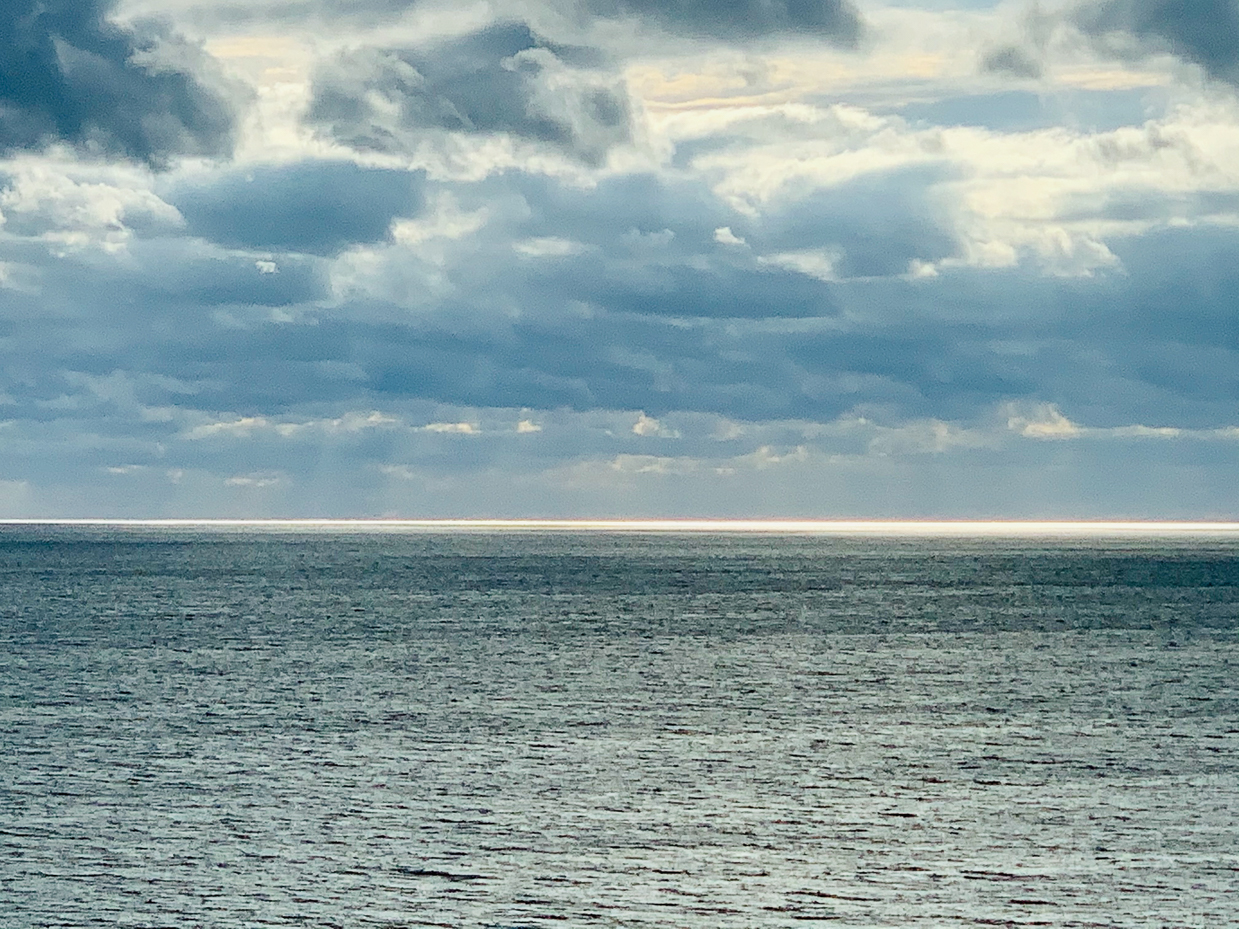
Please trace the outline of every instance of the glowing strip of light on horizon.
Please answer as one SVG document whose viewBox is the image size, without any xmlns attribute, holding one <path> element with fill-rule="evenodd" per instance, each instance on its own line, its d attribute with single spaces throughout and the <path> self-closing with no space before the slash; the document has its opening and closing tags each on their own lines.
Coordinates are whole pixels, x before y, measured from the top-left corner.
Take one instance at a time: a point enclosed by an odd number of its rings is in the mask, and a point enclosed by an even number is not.
<svg viewBox="0 0 1239 929">
<path fill-rule="evenodd" d="M 519 531 L 533 530 L 674 533 L 745 533 L 831 535 L 971 536 L 1005 536 L 1226 535 L 1239 534 L 1239 522 L 1175 521 L 1076 521 L 864 520 L 723 519 L 416 519 L 381 518 L 364 519 L 0 519 L 0 525 L 130 527 L 134 528 L 281 529 L 370 531 L 439 530 Z"/>
</svg>

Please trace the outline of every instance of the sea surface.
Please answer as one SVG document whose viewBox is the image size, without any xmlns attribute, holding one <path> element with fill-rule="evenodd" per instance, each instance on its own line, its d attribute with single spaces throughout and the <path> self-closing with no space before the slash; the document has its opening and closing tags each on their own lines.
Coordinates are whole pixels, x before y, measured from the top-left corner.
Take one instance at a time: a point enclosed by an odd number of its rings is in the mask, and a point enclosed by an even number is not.
<svg viewBox="0 0 1239 929">
<path fill-rule="evenodd" d="M 792 927 L 820 922 L 852 927 L 1239 927 L 1239 539 L 984 539 L 573 533 L 227 531 L 0 526 L 0 927 L 33 927 Z"/>
</svg>

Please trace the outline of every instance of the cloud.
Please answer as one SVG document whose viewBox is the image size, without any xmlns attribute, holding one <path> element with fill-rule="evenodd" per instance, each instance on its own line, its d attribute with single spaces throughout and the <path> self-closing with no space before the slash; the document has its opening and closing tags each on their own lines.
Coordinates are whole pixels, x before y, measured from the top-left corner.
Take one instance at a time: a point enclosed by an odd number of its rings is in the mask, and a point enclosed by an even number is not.
<svg viewBox="0 0 1239 929">
<path fill-rule="evenodd" d="M 1239 86 L 1239 5 L 1232 0 L 1109 0 L 1099 5 L 1082 7 L 1077 15 L 1077 22 L 1082 31 L 1098 40 L 1104 48 L 1121 55 L 1133 55 L 1167 52 L 1200 66 L 1211 78 Z"/>
<path fill-rule="evenodd" d="M 5 240 L 5 256 L 38 292 L 6 292 L 0 315 L 5 374 L 0 390 L 17 401 L 19 415 L 52 415 L 38 404 L 81 394 L 60 372 L 104 374 L 117 370 L 190 382 L 193 400 L 146 380 L 144 405 L 230 411 L 212 422 L 262 415 L 275 424 L 300 422 L 413 400 L 470 406 L 526 408 L 500 429 L 554 409 L 642 411 L 683 431 L 683 412 L 711 413 L 747 422 L 789 417 L 830 418 L 855 407 L 879 408 L 892 424 L 906 418 L 961 421 L 1006 400 L 1034 397 L 1092 423 L 1168 423 L 1200 429 L 1224 423 L 1239 394 L 1239 356 L 1232 315 L 1239 284 L 1233 232 L 1220 225 L 1122 239 L 1114 248 L 1126 271 L 1075 281 L 1045 280 L 1024 269 L 971 269 L 941 262 L 938 277 L 915 281 L 902 273 L 916 240 L 895 204 L 916 201 L 914 171 L 894 181 L 768 204 L 770 216 L 742 216 L 710 196 L 708 186 L 645 175 L 608 179 L 584 190 L 548 178 L 508 173 L 477 183 L 428 182 L 426 202 L 452 219 L 443 235 L 388 239 L 329 260 L 279 250 L 238 255 L 166 223 L 150 223 L 121 256 L 83 252 L 50 259 L 43 244 Z M 891 276 L 851 276 L 834 283 L 757 262 L 752 252 L 794 246 L 847 247 L 849 224 L 868 202 L 873 255 L 891 218 Z M 368 286 L 390 274 L 405 274 L 403 288 L 341 289 L 336 274 L 345 265 Z M 289 201 L 305 183 L 301 163 L 290 165 Z M 488 215 L 457 238 L 458 221 L 484 208 Z M 723 226 L 750 243 L 747 249 L 715 239 Z M 431 412 L 418 422 L 474 422 Z M 517 252 L 515 243 L 536 243 L 540 258 Z M 439 212 L 418 215 L 427 230 L 438 227 Z M 310 417 L 294 410 L 310 402 L 325 404 Z M 410 176 L 394 171 L 384 183 L 405 183 Z M 257 261 L 275 263 L 279 273 L 263 273 Z"/>
<path fill-rule="evenodd" d="M 1239 427 L 1229 426 L 1210 428 L 1187 428 L 1179 426 L 1150 426 L 1142 424 L 1129 424 L 1110 426 L 1084 426 L 1067 418 L 1055 404 L 1029 404 L 1015 402 L 1003 405 L 1008 429 L 1025 438 L 1041 440 L 1063 440 L 1092 439 L 1115 440 L 1155 440 L 1170 441 L 1179 440 L 1233 442 L 1239 438 Z"/>
<path fill-rule="evenodd" d="M 468 422 L 432 422 L 420 427 L 423 431 L 432 433 L 474 435 L 478 433 L 478 428 L 475 424 Z"/>
<path fill-rule="evenodd" d="M 1004 73 L 1017 78 L 1033 79 L 1040 78 L 1043 72 L 1042 65 L 1024 50 L 1016 46 L 1004 46 L 983 56 L 981 67 L 983 71 L 994 73 Z"/>
<path fill-rule="evenodd" d="M 701 463 L 695 459 L 683 457 L 622 454 L 604 464 L 612 470 L 626 474 L 653 474 L 657 475 L 678 474 L 690 474 L 697 471 Z"/>
<path fill-rule="evenodd" d="M 1113 508 L 1140 495 L 1103 476 L 1119 465 L 1162 497 L 1220 511 L 1234 496 L 1239 355 L 1233 310 L 1239 297 L 1234 107 L 1228 97 L 1176 86 L 1173 109 L 1131 69 L 1075 51 L 1129 90 L 1062 90 L 1060 48 L 1048 48 L 1037 94 L 976 72 L 977 49 L 933 34 L 915 48 L 885 44 L 857 57 L 829 51 L 811 30 L 767 31 L 780 42 L 678 42 L 659 32 L 688 9 L 612 4 L 607 23 L 579 24 L 574 47 L 549 41 L 532 27 L 498 27 L 445 40 L 417 28 L 440 14 L 427 7 L 372 33 L 358 17 L 316 47 L 232 60 L 288 105 L 277 125 L 254 113 L 237 165 L 182 164 L 155 176 L 139 164 L 73 160 L 73 152 L 26 153 L 4 165 L 0 337 L 0 478 L 29 489 L 28 508 L 88 508 L 99 498 L 119 512 L 281 511 L 326 513 L 662 510 L 910 514 L 940 505 L 1012 513 L 1023 507 Z M 581 88 L 620 89 L 623 66 L 629 126 L 593 149 L 571 114 Z M 312 58 L 357 49 L 323 62 L 315 89 L 344 88 L 360 114 L 318 124 L 317 139 L 291 121 L 311 94 Z M 467 152 L 477 172 L 439 170 L 439 148 Z M 646 42 L 645 57 L 624 64 L 612 56 Z M 917 30 L 928 13 L 886 12 Z M 968 20 L 973 35 L 987 35 L 988 12 Z M 418 164 L 426 173 L 372 167 Z"/>
<path fill-rule="evenodd" d="M 543 18 L 562 19 L 565 13 L 579 12 L 588 18 L 615 21 L 638 19 L 672 35 L 741 43 L 772 36 L 804 36 L 851 48 L 863 35 L 865 26 L 855 6 L 847 0 L 656 0 L 583 0 L 578 4 L 552 3 L 495 4 L 500 15 L 516 10 L 529 15 L 543 14 Z M 414 0 L 257 0 L 245 4 L 230 2 L 196 5 L 188 13 L 196 23 L 232 26 L 257 22 L 294 23 L 303 28 L 308 22 L 320 29 L 326 24 L 340 28 L 372 26 L 396 21 L 431 4 Z M 541 7 L 551 7 L 549 18 Z M 459 15 L 459 6 L 451 11 Z"/>
<path fill-rule="evenodd" d="M 1007 421 L 1008 428 L 1027 438 L 1057 440 L 1079 437 L 1083 431 L 1081 427 L 1064 416 L 1055 404 L 1040 404 L 1030 410 L 1022 411 L 1016 408 L 1012 409 Z"/>
<path fill-rule="evenodd" d="M 111 166 L 95 171 L 58 170 L 35 156 L 25 156 L 10 162 L 5 173 L 0 175 L 0 209 L 6 234 L 39 240 L 60 253 L 95 250 L 114 253 L 122 252 L 136 235 L 176 231 L 182 224 L 182 219 L 175 209 L 147 188 L 132 166 Z"/>
<path fill-rule="evenodd" d="M 286 482 L 286 478 L 282 475 L 277 473 L 259 473 L 261 474 L 239 475 L 228 477 L 224 483 L 228 486 L 253 488 L 257 489 L 278 486 Z"/>
<path fill-rule="evenodd" d="M 350 162 L 308 162 L 254 167 L 173 185 L 167 197 L 186 219 L 189 232 L 228 247 L 330 254 L 354 244 L 375 242 L 387 238 L 394 218 L 414 216 L 422 208 L 424 176 L 419 172 L 360 167 Z"/>
<path fill-rule="evenodd" d="M 265 417 L 257 416 L 249 416 L 227 421 L 205 423 L 194 427 L 185 433 L 185 439 L 196 440 L 212 438 L 219 436 L 236 437 L 248 437 L 256 430 L 271 428 L 272 424 Z"/>
<path fill-rule="evenodd" d="M 854 6 L 846 0 L 674 0 L 586 0 L 588 9 L 596 15 L 606 17 L 636 17 L 650 21 L 675 34 L 740 42 L 772 35 L 799 35 L 820 38 L 842 46 L 854 46 L 863 34 L 863 24 Z"/>
<path fill-rule="evenodd" d="M 586 250 L 586 246 L 570 240 L 552 236 L 545 236 L 514 242 L 513 247 L 517 253 L 530 258 L 561 257 L 566 257 L 580 254 Z"/>
<path fill-rule="evenodd" d="M 803 274 L 760 262 L 751 252 L 718 243 L 714 234 L 724 218 L 736 223 L 737 215 L 715 199 L 704 184 L 680 182 L 645 173 L 607 177 L 584 189 L 543 177 L 509 171 L 476 184 L 454 186 L 454 209 L 486 211 L 485 223 L 472 224 L 471 234 L 458 242 L 428 244 L 423 236 L 406 248 L 403 234 L 397 230 L 398 245 L 356 257 L 366 274 L 341 271 L 368 299 L 407 301 L 407 305 L 491 320 L 499 307 L 507 307 L 535 327 L 540 317 L 567 314 L 566 326 L 576 326 L 582 312 L 604 312 L 680 318 L 754 318 L 830 316 L 835 307 L 827 285 Z"/>
<path fill-rule="evenodd" d="M 553 44 L 537 36 L 523 23 L 502 23 L 426 48 L 364 48 L 343 55 L 316 73 L 306 122 L 338 142 L 366 152 L 409 153 L 434 134 L 503 135 L 529 143 L 544 145 L 588 164 L 602 163 L 611 148 L 626 143 L 631 137 L 631 105 L 621 83 L 596 67 L 602 59 L 591 49 Z"/>
<path fill-rule="evenodd" d="M 172 306 L 195 305 L 217 311 L 263 307 L 284 307 L 312 302 L 326 293 L 321 270 L 313 260 L 286 254 L 281 259 L 278 273 L 268 273 L 251 258 L 181 239 L 154 239 L 132 243 L 128 249 L 131 259 L 143 270 L 141 274 L 110 268 L 99 275 L 100 282 L 107 280 L 119 292 L 125 292 L 145 310 L 153 307 L 161 300 Z"/>
<path fill-rule="evenodd" d="M 666 425 L 656 418 L 640 412 L 637 420 L 630 430 L 634 435 L 645 437 L 653 437 L 677 439 L 681 436 L 680 432 Z"/>
<path fill-rule="evenodd" d="M 955 254 L 957 246 L 947 211 L 929 200 L 927 192 L 948 174 L 939 166 L 928 166 L 868 174 L 842 184 L 805 191 L 787 190 L 769 209 L 768 215 L 746 239 L 753 248 L 783 253 L 815 249 L 831 256 L 828 269 L 830 277 L 870 277 L 906 274 L 913 261 L 932 263 Z"/>
<path fill-rule="evenodd" d="M 38 149 L 61 142 L 87 152 L 131 157 L 159 167 L 178 155 L 220 156 L 231 152 L 235 118 L 224 95 L 184 68 L 204 66 L 205 56 L 160 25 L 147 23 L 131 30 L 109 21 L 114 0 L 8 0 L 0 6 L 0 152 Z"/>
<path fill-rule="evenodd" d="M 339 28 L 341 23 L 367 25 L 379 24 L 396 20 L 419 5 L 419 0 L 288 0 L 254 0 L 244 3 L 216 1 L 194 5 L 186 12 L 192 21 L 216 27 L 232 27 L 254 23 L 294 23 L 304 26 L 309 20 L 317 30 L 334 27 Z"/>
<path fill-rule="evenodd" d="M 831 316 L 835 311 L 834 299 L 823 283 L 796 271 L 759 265 L 733 265 L 726 262 L 646 264 L 614 262 L 583 275 L 587 257 L 574 264 L 564 264 L 537 283 L 539 288 L 620 313 L 689 318 L 737 318 L 810 317 Z"/>
<path fill-rule="evenodd" d="M 244 416 L 230 419 L 201 422 L 180 433 L 179 438 L 193 441 L 222 438 L 231 439 L 248 439 L 266 434 L 273 434 L 285 438 L 303 438 L 312 433 L 323 435 L 340 435 L 357 434 L 366 430 L 398 428 L 402 425 L 399 418 L 376 411 L 365 412 L 349 411 L 335 417 L 305 420 L 273 420 L 263 416 Z"/>
</svg>

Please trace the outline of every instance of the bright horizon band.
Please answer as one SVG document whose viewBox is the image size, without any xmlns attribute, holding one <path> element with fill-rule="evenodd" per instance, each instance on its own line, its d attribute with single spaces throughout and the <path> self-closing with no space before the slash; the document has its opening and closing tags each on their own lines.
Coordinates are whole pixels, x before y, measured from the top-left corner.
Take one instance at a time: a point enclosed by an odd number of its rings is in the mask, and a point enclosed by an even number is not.
<svg viewBox="0 0 1239 929">
<path fill-rule="evenodd" d="M 861 534 L 924 536 L 956 536 L 963 535 L 1016 536 L 1068 535 L 1081 536 L 1147 535 L 1239 535 L 1239 522 L 1179 521 L 999 520 L 987 521 L 953 520 L 716 519 L 547 519 L 529 518 L 497 519 L 414 519 L 392 518 L 310 519 L 200 519 L 178 518 L 154 519 L 28 519 L 0 519 L 0 525 L 84 526 L 194 528 L 342 529 L 358 531 L 429 530 L 548 530 L 575 531 L 806 534 L 840 535 Z"/>
</svg>

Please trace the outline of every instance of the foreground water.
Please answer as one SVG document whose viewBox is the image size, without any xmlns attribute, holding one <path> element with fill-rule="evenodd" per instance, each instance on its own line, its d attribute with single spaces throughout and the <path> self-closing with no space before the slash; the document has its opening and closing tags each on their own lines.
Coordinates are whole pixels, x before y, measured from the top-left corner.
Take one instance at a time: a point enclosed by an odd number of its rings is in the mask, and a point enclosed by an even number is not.
<svg viewBox="0 0 1239 929">
<path fill-rule="evenodd" d="M 0 913 L 4 927 L 480 926 L 766 927 L 821 921 L 861 927 L 1012 926 L 1239 926 L 1239 550 L 1236 540 L 1030 541 L 577 534 L 272 534 L 0 528 Z"/>
</svg>

